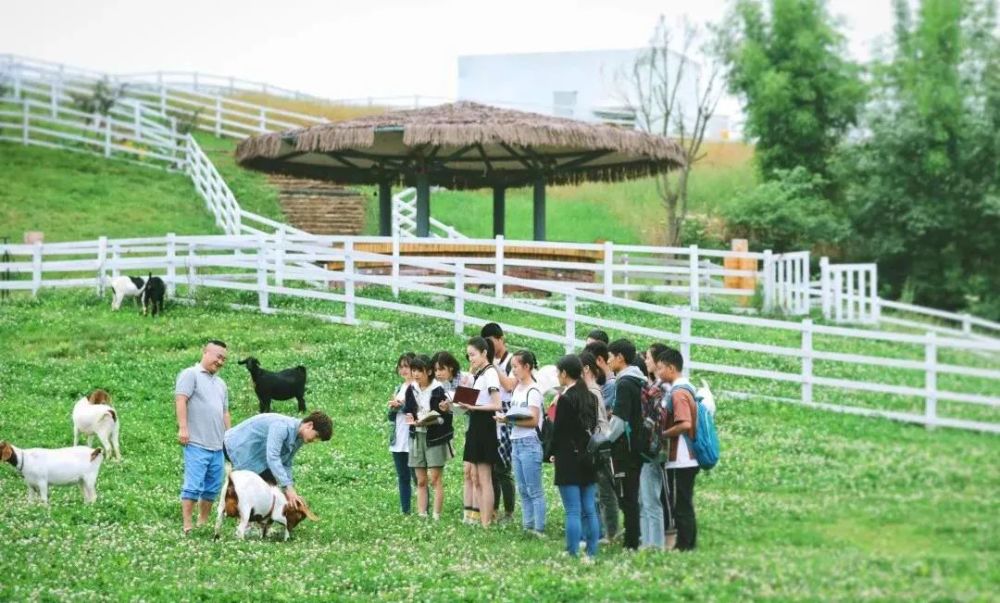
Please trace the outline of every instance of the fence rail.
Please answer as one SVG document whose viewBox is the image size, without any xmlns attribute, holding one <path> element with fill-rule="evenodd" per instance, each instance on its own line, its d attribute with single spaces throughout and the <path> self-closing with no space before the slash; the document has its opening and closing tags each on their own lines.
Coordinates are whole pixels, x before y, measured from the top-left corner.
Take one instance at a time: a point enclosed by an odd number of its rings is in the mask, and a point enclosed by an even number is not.
<svg viewBox="0 0 1000 603">
<path fill-rule="evenodd" d="M 451 321 L 457 333 L 488 318 L 467 313 L 470 303 L 554 320 L 531 328 L 515 324 L 504 325 L 506 332 L 574 348 L 581 343 L 576 334 L 581 326 L 604 328 L 635 337 L 656 338 L 678 345 L 694 370 L 799 385 L 796 403 L 828 410 L 884 417 L 931 426 L 945 426 L 1000 433 L 1000 421 L 945 416 L 939 402 L 992 410 L 1000 408 L 995 385 L 1000 379 L 1000 370 L 941 358 L 941 353 L 978 352 L 998 357 L 1000 342 L 944 337 L 932 332 L 922 334 L 892 333 L 817 324 L 810 319 L 786 321 L 677 309 L 609 296 L 600 291 L 585 291 L 568 285 L 542 282 L 468 267 L 462 258 L 441 259 L 409 257 L 358 251 L 355 239 L 279 236 L 170 236 L 157 238 L 85 241 L 59 244 L 3 245 L 0 254 L 9 254 L 11 261 L 0 263 L 0 269 L 31 278 L 0 282 L 0 289 L 37 292 L 49 287 L 91 287 L 101 293 L 108 275 L 127 270 L 158 273 L 165 279 L 172 295 L 179 284 L 193 290 L 203 287 L 256 293 L 261 312 L 281 311 L 270 303 L 273 295 L 342 303 L 344 314 L 326 318 L 357 325 L 357 308 L 367 307 Z M 923 412 L 842 404 L 817 399 L 816 387 L 826 392 L 857 392 L 922 400 Z M 816 347 L 815 337 L 840 338 L 837 350 L 850 349 L 852 342 L 876 340 L 924 349 L 922 362 L 905 353 L 902 357 L 832 351 L 830 345 Z M 773 345 L 705 335 L 706 328 L 724 323 L 776 334 L 798 333 L 798 346 Z M 587 313 L 587 304 L 612 304 L 677 325 L 677 332 L 658 327 L 640 326 Z M 469 289 L 469 283 L 492 281 L 500 290 L 524 288 L 560 298 L 563 307 L 545 307 L 525 299 Z M 377 264 L 431 271 L 450 277 L 445 282 L 427 283 L 359 269 Z M 379 298 L 373 286 L 429 294 L 451 301 L 441 306 Z M 863 367 L 880 366 L 923 376 L 903 384 L 866 380 Z M 939 387 L 939 376 L 957 375 L 989 384 L 983 392 Z M 741 361 L 761 355 L 797 360 L 798 370 L 773 370 Z M 847 366 L 857 379 L 819 369 L 819 363 Z M 709 349 L 754 353 L 728 354 L 723 362 L 705 358 Z M 323 282 L 323 288 L 309 287 L 306 282 Z M 339 270 L 325 268 L 337 262 Z"/>
</svg>

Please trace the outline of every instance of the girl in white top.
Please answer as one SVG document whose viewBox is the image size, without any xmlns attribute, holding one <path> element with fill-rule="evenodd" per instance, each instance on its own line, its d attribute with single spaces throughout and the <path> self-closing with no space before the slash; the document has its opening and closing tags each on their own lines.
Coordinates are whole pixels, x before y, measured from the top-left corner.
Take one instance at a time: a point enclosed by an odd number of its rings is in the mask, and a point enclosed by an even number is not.
<svg viewBox="0 0 1000 603">
<path fill-rule="evenodd" d="M 405 400 L 406 391 L 412 384 L 409 364 L 416 354 L 409 352 L 400 356 L 397 361 L 396 370 L 402 382 L 397 388 L 393 396 L 388 402 L 388 420 L 395 425 L 390 435 L 390 441 L 389 450 L 393 456 L 397 478 L 401 509 L 404 514 L 409 514 L 411 509 L 412 484 L 413 474 L 409 467 L 409 435 L 410 427 L 402 410 Z"/>
<path fill-rule="evenodd" d="M 509 419 L 505 416 L 499 417 L 497 422 L 511 424 L 512 460 L 517 487 L 522 503 L 522 528 L 538 536 L 544 532 L 546 507 L 542 479 L 543 452 L 539 434 L 543 418 L 543 396 L 532 374 L 537 364 L 534 354 L 528 351 L 518 351 L 512 357 L 512 373 L 518 382 L 512 393 L 510 414 L 523 414 L 526 410 L 529 416 L 525 418 Z"/>
<path fill-rule="evenodd" d="M 459 385 L 471 387 L 473 383 L 473 375 L 460 371 L 460 366 L 456 358 L 449 351 L 439 351 L 432 357 L 435 377 L 445 390 L 448 401 L 453 401 L 455 391 Z M 474 463 L 463 462 L 463 502 L 464 508 L 463 523 L 468 524 L 478 523 L 480 519 L 473 484 Z M 462 409 L 455 408 L 466 415 L 466 437 L 468 432 L 469 420 L 469 414 Z"/>
<path fill-rule="evenodd" d="M 468 342 L 466 349 L 474 379 L 473 387 L 479 390 L 478 400 L 473 404 L 458 404 L 470 413 L 470 425 L 466 438 L 463 460 L 474 465 L 473 476 L 474 499 L 478 504 L 481 525 L 485 528 L 489 526 L 492 520 L 494 501 L 494 494 L 492 484 L 492 468 L 499 460 L 496 424 L 492 416 L 501 409 L 501 388 L 496 367 L 492 363 L 493 348 L 490 342 L 482 337 L 473 337 Z"/>
</svg>

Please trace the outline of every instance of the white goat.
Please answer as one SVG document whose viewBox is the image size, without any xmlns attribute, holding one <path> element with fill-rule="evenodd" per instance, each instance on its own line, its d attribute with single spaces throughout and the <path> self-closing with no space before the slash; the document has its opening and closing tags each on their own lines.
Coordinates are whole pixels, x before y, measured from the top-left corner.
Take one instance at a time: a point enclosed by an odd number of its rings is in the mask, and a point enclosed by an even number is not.
<svg viewBox="0 0 1000 603">
<path fill-rule="evenodd" d="M 114 296 L 112 302 L 111 310 L 118 310 L 120 307 L 125 297 L 134 297 L 139 298 L 146 284 L 143 278 L 137 277 L 119 276 L 111 279 L 110 281 Z"/>
</svg>

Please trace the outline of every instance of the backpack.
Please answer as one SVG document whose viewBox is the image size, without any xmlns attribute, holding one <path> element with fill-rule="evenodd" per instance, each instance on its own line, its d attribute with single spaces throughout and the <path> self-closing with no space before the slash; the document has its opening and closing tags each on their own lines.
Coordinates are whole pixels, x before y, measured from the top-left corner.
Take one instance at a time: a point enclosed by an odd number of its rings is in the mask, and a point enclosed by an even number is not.
<svg viewBox="0 0 1000 603">
<path fill-rule="evenodd" d="M 682 388 L 689 392 L 695 400 L 697 412 L 695 435 L 693 441 L 686 433 L 682 434 L 688 446 L 698 462 L 700 468 L 710 470 L 716 466 L 720 458 L 721 450 L 718 436 L 714 421 L 714 415 L 704 403 L 702 398 L 692 385 L 684 383 L 673 386 Z M 672 414 L 672 395 L 668 402 L 668 409 Z"/>
<path fill-rule="evenodd" d="M 646 448 L 642 455 L 649 462 L 665 461 L 661 457 L 667 449 L 664 433 L 668 427 L 667 422 L 668 414 L 662 403 L 663 391 L 658 383 L 643 387 L 641 394 L 641 402 L 643 425 L 642 437 L 645 438 Z"/>
<path fill-rule="evenodd" d="M 550 411 L 555 409 L 555 403 L 550 403 L 547 409 L 543 395 L 541 413 L 542 419 L 542 423 L 541 427 L 536 427 L 536 432 L 542 444 L 543 452 L 543 462 L 548 463 L 552 453 L 551 448 L 551 444 L 554 432 L 554 424 L 553 420 L 550 416 Z"/>
</svg>

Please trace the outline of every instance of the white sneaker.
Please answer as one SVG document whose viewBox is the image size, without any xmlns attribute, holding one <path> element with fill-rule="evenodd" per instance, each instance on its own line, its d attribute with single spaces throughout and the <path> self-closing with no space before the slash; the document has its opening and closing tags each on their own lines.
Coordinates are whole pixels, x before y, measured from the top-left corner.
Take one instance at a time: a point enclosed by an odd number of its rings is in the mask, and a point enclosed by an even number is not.
<svg viewBox="0 0 1000 603">
<path fill-rule="evenodd" d="M 580 560 L 581 564 L 588 565 L 593 565 L 596 561 L 595 557 L 585 554 L 580 555 Z"/>
</svg>

